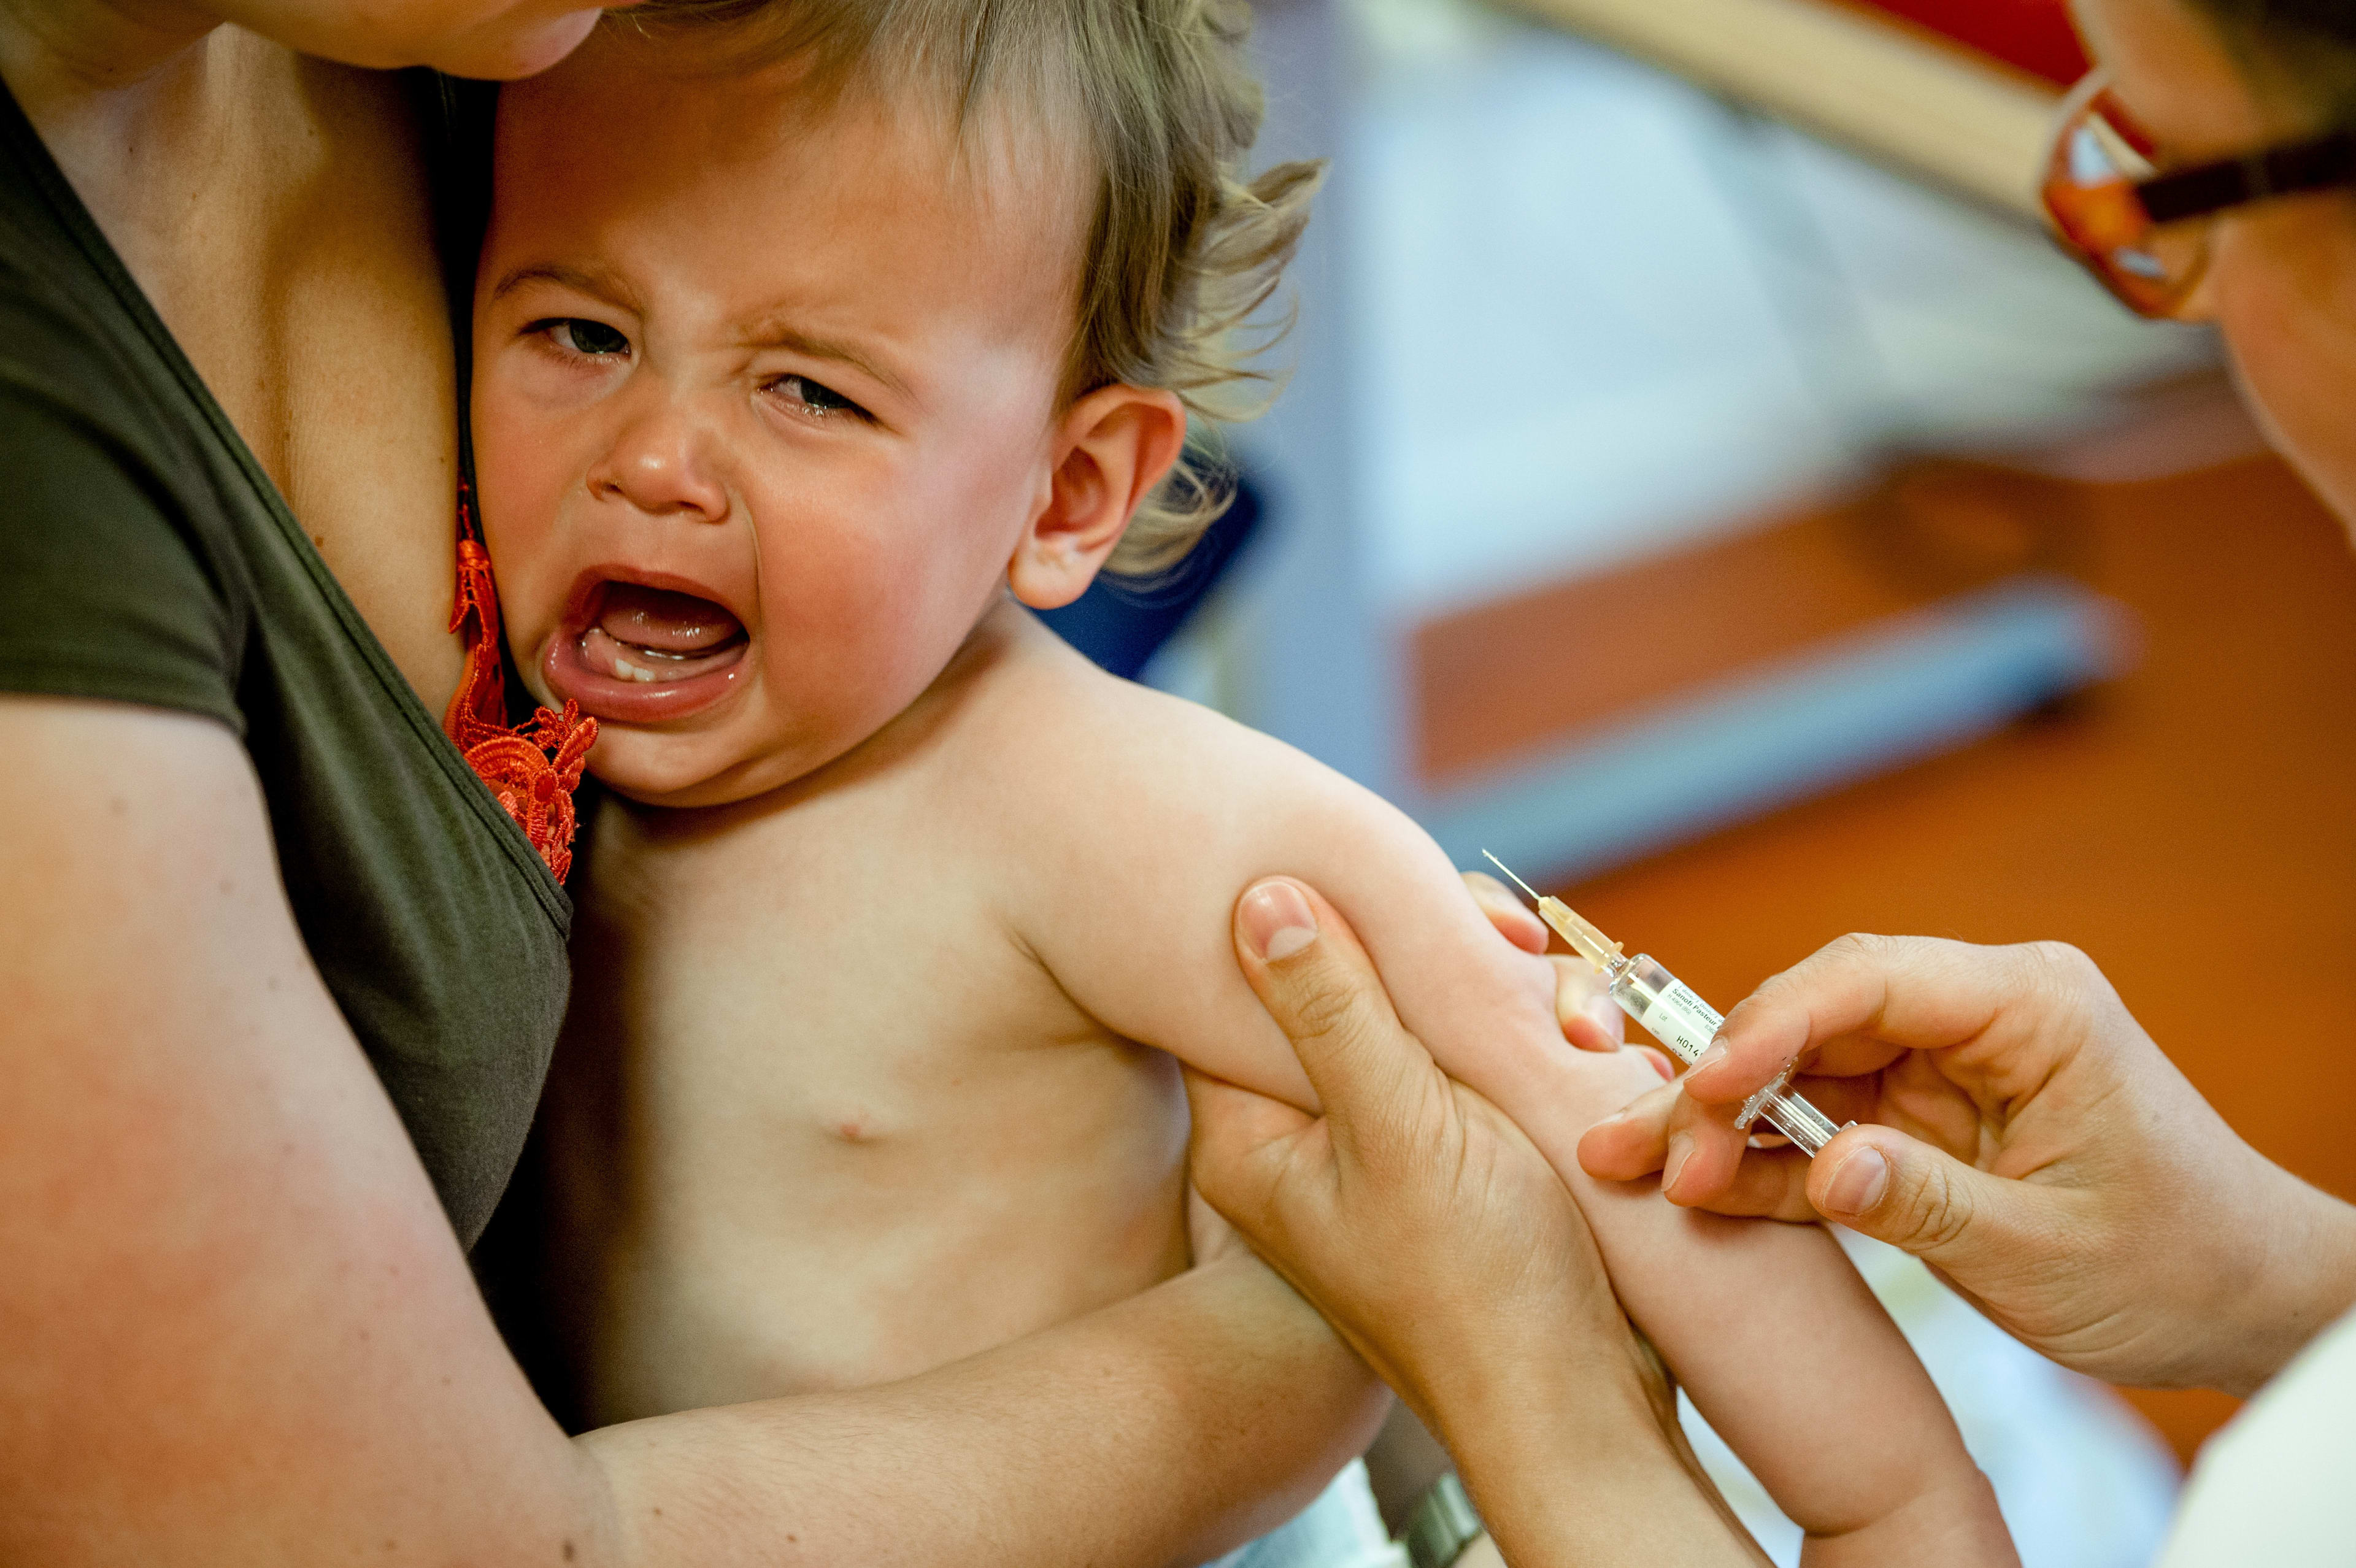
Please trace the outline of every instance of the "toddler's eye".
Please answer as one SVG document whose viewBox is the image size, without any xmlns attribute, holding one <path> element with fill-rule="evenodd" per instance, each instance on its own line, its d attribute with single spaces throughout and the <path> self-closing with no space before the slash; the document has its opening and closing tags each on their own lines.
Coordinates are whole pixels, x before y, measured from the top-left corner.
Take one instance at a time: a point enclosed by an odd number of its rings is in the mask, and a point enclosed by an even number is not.
<svg viewBox="0 0 2356 1568">
<path fill-rule="evenodd" d="M 866 411 L 859 405 L 822 384 L 799 374 L 789 374 L 769 381 L 764 389 L 783 399 L 807 414 L 822 417 L 846 413 L 863 416 Z"/>
<path fill-rule="evenodd" d="M 527 331 L 546 334 L 558 347 L 584 357 L 617 357 L 626 355 L 630 347 L 629 340 L 623 333 L 603 323 L 584 318 L 553 318 L 531 324 Z"/>
</svg>

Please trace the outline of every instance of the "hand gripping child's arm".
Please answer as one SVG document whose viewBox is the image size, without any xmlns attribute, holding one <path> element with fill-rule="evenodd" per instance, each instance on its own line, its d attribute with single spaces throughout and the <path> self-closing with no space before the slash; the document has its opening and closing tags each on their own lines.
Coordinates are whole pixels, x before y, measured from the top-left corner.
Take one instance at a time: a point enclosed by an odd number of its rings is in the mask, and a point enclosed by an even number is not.
<svg viewBox="0 0 2356 1568">
<path fill-rule="evenodd" d="M 1512 1115 L 1564 1176 L 1586 1211 L 1621 1299 L 1714 1426 L 1807 1534 L 1810 1564 L 1908 1560 L 2006 1563 L 2015 1560 L 1992 1498 L 1929 1378 L 1827 1233 L 1819 1228 L 1735 1220 L 1671 1207 L 1652 1182 L 1610 1185 L 1585 1176 L 1574 1153 L 1582 1132 L 1659 1081 L 1639 1053 L 1571 1053 L 1556 1023 L 1551 967 L 1497 936 L 1434 844 L 1398 811 L 1286 748 L 1195 710 L 1152 702 L 1153 736 L 1124 733 L 1124 713 L 1108 712 L 1057 756 L 1063 778 L 1086 779 L 1087 805 L 1067 800 L 1063 848 L 1041 862 L 1023 934 L 1081 1005 L 1120 1033 L 1168 1050 L 1204 1072 L 1313 1109 L 1313 1097 L 1289 1045 L 1244 985 L 1228 945 L 1232 901 L 1254 878 L 1292 875 L 1322 891 L 1362 934 L 1402 1019 L 1446 1069 Z"/>
</svg>

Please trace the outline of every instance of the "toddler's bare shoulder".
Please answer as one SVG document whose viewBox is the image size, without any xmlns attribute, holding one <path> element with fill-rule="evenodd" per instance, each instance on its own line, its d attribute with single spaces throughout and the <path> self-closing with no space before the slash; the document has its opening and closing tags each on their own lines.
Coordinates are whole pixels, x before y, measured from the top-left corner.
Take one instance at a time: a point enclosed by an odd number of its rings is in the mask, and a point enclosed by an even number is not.
<svg viewBox="0 0 2356 1568">
<path fill-rule="evenodd" d="M 1029 617 L 1000 669 L 995 670 L 987 741 L 992 752 L 1022 771 L 1028 805 L 1077 827 L 1087 819 L 1130 828 L 1151 824 L 1158 834 L 1222 827 L 1221 838 L 1244 826 L 1296 813 L 1388 812 L 1377 797 L 1294 748 L 1205 707 L 1107 674 Z"/>
</svg>

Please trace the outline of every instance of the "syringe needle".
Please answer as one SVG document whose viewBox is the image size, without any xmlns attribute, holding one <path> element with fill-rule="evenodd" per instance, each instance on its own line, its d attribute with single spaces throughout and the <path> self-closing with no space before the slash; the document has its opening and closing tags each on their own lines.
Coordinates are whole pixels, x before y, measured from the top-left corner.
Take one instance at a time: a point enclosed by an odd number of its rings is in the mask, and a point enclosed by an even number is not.
<svg viewBox="0 0 2356 1568">
<path fill-rule="evenodd" d="M 1515 874 L 1493 854 L 1484 849 L 1481 852 L 1534 901 L 1541 903 L 1545 901 L 1541 895 Z"/>
<path fill-rule="evenodd" d="M 1482 854 L 1537 903 L 1541 919 L 1573 948 L 1599 968 L 1614 973 L 1612 966 L 1622 961 L 1622 949 L 1558 899 L 1540 894 L 1484 848 Z"/>
<path fill-rule="evenodd" d="M 1624 950 L 1558 899 L 1541 895 L 1485 848 L 1481 853 L 1537 904 L 1542 920 L 1607 976 L 1609 997 L 1688 1067 L 1698 1059 L 1724 1020 L 1703 999 L 1647 955 L 1626 959 Z M 1788 1086 L 1793 1072 L 1789 1068 L 1741 1106 L 1737 1125 L 1746 1132 L 1761 1115 L 1812 1158 L 1841 1127 Z"/>
</svg>

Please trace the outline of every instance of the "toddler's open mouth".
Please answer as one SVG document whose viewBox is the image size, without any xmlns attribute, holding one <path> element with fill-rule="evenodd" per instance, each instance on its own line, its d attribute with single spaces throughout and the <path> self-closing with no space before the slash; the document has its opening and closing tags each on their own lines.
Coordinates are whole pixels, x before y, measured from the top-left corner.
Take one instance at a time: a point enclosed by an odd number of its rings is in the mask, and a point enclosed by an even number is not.
<svg viewBox="0 0 2356 1568">
<path fill-rule="evenodd" d="M 712 600 L 688 592 L 609 579 L 594 585 L 543 656 L 543 673 L 557 695 L 577 699 L 587 713 L 624 723 L 658 723 L 699 710 L 726 693 L 743 667 L 750 641 L 739 618 Z"/>
</svg>

